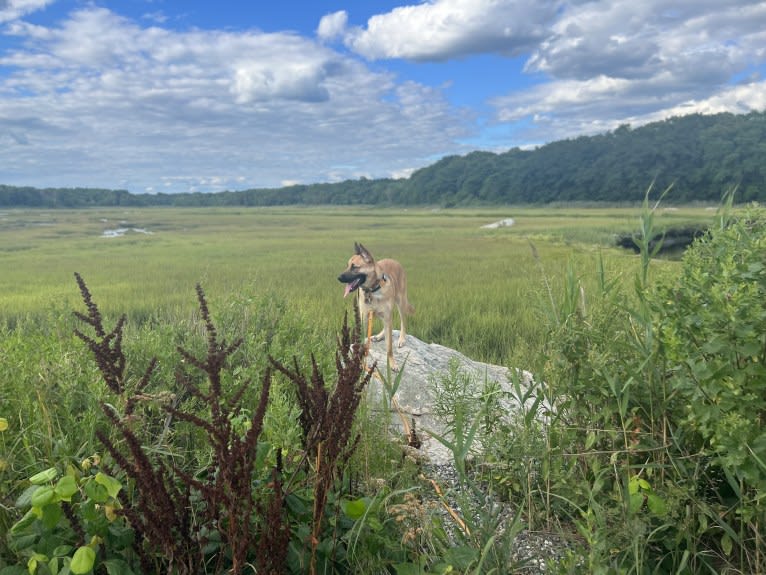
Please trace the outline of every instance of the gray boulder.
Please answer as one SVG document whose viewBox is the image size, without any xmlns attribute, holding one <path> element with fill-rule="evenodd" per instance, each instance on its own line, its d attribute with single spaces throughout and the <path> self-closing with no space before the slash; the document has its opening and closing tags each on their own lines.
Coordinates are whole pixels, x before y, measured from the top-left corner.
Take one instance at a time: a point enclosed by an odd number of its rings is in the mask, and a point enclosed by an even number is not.
<svg viewBox="0 0 766 575">
<path fill-rule="evenodd" d="M 411 335 L 407 335 L 405 345 L 394 349 L 395 358 L 402 371 L 401 377 L 393 401 L 384 402 L 384 379 L 392 383 L 397 376 L 395 372 L 387 373 L 385 342 L 372 342 L 369 352 L 368 364 L 377 363 L 377 374 L 369 385 L 370 400 L 389 405 L 392 413 L 392 423 L 402 430 L 403 436 L 408 433 L 414 420 L 416 433 L 420 441 L 419 454 L 428 461 L 436 465 L 443 465 L 452 462 L 452 453 L 427 431 L 444 436 L 448 426 L 434 413 L 436 382 L 443 377 L 447 377 L 454 365 L 477 387 L 474 394 L 479 395 L 482 387 L 490 383 L 495 383 L 501 397 L 496 407 L 502 412 L 498 416 L 511 418 L 519 405 L 509 398 L 512 391 L 512 370 L 506 367 L 475 361 L 455 350 L 435 343 L 426 343 Z M 523 387 L 529 386 L 533 380 L 531 373 L 519 370 L 517 374 Z M 398 332 L 394 331 L 393 342 L 397 342 Z"/>
</svg>

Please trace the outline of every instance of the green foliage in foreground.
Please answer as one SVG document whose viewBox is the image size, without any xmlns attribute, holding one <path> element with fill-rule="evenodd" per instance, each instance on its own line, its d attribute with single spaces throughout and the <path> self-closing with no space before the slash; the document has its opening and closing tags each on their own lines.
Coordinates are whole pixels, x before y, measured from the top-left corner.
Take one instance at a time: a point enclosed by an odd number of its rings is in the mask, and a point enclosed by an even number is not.
<svg viewBox="0 0 766 575">
<path fill-rule="evenodd" d="M 242 520 L 251 521 L 253 539 L 240 566 L 245 572 L 264 558 L 259 542 L 270 540 L 277 550 L 288 539 L 278 528 L 267 538 L 265 525 L 289 525 L 287 569 L 309 571 L 315 554 L 317 571 L 365 573 L 503 573 L 522 568 L 507 558 L 522 521 L 533 531 L 549 530 L 572 542 L 571 555 L 548 565 L 553 573 L 757 573 L 766 571 L 764 490 L 766 486 L 766 447 L 764 443 L 766 339 L 766 212 L 754 207 L 735 216 L 722 213 L 713 229 L 687 252 L 679 265 L 652 260 L 646 248 L 632 269 L 617 265 L 608 252 L 598 259 L 569 248 L 570 266 L 560 265 L 558 246 L 547 244 L 550 225 L 523 225 L 536 248 L 536 279 L 538 293 L 524 301 L 538 324 L 536 381 L 528 388 L 514 380 L 509 391 L 471 385 L 457 367 L 433 379 L 450 399 L 437 406 L 451 428 L 440 439 L 453 453 L 463 489 L 457 496 L 464 517 L 436 512 L 447 502 L 419 479 L 419 468 L 402 456 L 378 407 L 362 402 L 347 437 L 359 437 L 353 455 L 326 478 L 322 450 L 305 442 L 312 437 L 302 413 L 324 403 L 336 386 L 322 384 L 324 375 L 350 364 L 336 361 L 326 330 L 270 290 L 260 296 L 242 292 L 215 311 L 170 316 L 142 315 L 121 334 L 87 335 L 106 360 L 94 366 L 87 347 L 72 334 L 73 321 L 57 314 L 4 325 L 0 334 L 0 573 L 147 573 L 136 546 L 138 520 L 124 510 L 141 508 L 142 487 L 118 460 L 120 453 L 147 460 L 154 466 L 147 476 L 174 486 L 183 511 L 165 524 L 187 535 L 164 543 L 161 534 L 141 551 L 162 570 L 180 542 L 192 543 L 200 573 L 235 566 L 235 549 L 224 544 L 226 533 L 237 533 Z M 251 510 L 210 498 L 220 480 L 220 455 L 244 442 L 262 422 L 247 483 L 236 484 Z M 489 284 L 500 255 L 523 244 L 511 234 L 478 235 L 471 216 L 450 231 L 458 237 L 449 248 L 481 247 L 488 263 L 467 262 L 467 275 L 484 271 Z M 468 301 L 471 285 L 425 264 L 444 250 L 425 248 L 411 257 L 409 269 L 427 270 L 441 280 L 432 298 L 458 291 L 454 319 L 493 304 Z M 258 410 L 264 386 L 255 384 L 256 393 L 237 395 L 250 382 L 264 382 L 269 375 L 268 355 L 283 361 L 282 377 L 273 377 L 266 412 Z M 504 524 L 485 493 L 504 494 L 519 514 Z M 637 241 L 648 242 L 661 215 L 645 206 Z M 103 365 L 124 369 L 124 384 L 111 389 L 103 382 Z M 496 416 L 507 401 L 518 406 L 520 417 L 510 421 Z M 433 322 L 445 307 L 421 299 Z M 300 376 L 312 353 L 316 360 L 311 376 Z M 421 239 L 438 228 L 420 227 Z M 127 361 L 112 353 L 118 342 Z M 387 240 L 402 230 L 380 231 Z M 284 505 L 273 504 L 281 488 Z M 333 258 L 317 253 L 331 267 Z M 302 379 L 309 394 L 298 392 Z M 393 391 L 399 379 L 386 380 Z M 210 392 L 220 382 L 220 397 Z"/>
<path fill-rule="evenodd" d="M 529 523 L 540 526 L 564 522 L 578 534 L 582 550 L 559 564 L 560 572 L 589 573 L 762 573 L 766 568 L 766 541 L 762 533 L 766 518 L 766 439 L 762 430 L 766 413 L 766 249 L 766 211 L 755 209 L 730 220 L 722 216 L 720 226 L 689 249 L 677 279 L 652 280 L 646 257 L 631 289 L 625 289 L 606 277 L 596 292 L 583 291 L 574 272 L 562 298 L 555 303 L 546 353 L 548 361 L 534 394 L 543 398 L 544 420 L 526 410 L 527 416 L 497 437 L 492 476 L 506 487 L 510 498 L 524 500 Z M 652 229 L 652 213 L 645 210 L 645 229 Z"/>
</svg>

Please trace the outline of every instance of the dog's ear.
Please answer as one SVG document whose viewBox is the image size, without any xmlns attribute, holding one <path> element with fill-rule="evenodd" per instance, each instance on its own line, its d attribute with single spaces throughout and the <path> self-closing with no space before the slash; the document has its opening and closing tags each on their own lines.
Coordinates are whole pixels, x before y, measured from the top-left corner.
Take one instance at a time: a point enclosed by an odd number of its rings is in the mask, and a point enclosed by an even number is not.
<svg viewBox="0 0 766 575">
<path fill-rule="evenodd" d="M 355 243 L 356 255 L 360 256 L 364 259 L 366 263 L 373 263 L 374 259 L 370 252 L 360 243 Z"/>
</svg>

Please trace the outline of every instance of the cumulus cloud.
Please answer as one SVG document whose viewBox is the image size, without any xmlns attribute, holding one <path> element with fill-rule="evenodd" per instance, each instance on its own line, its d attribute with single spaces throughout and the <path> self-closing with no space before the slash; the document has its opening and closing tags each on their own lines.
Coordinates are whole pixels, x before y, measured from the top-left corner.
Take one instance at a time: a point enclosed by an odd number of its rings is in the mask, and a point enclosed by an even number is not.
<svg viewBox="0 0 766 575">
<path fill-rule="evenodd" d="M 56 0 L 0 0 L 0 23 L 11 21 L 19 18 L 25 15 L 41 9 L 54 2 Z"/>
<path fill-rule="evenodd" d="M 181 32 L 156 26 L 145 26 L 102 8 L 92 7 L 77 11 L 55 26 L 32 25 L 18 20 L 6 30 L 20 40 L 20 46 L 0 53 L 0 62 L 9 72 L 0 79 L 0 132 L 14 145 L 0 146 L 0 162 L 9 181 L 34 185 L 85 185 L 113 187 L 117 181 L 134 190 L 152 188 L 167 191 L 239 189 L 278 186 L 286 179 L 308 183 L 365 174 L 379 178 L 424 162 L 435 150 L 455 150 L 455 139 L 463 135 L 465 123 L 436 90 L 397 84 L 392 74 L 371 70 L 354 58 L 344 56 L 314 40 L 291 33 L 275 33 L 190 30 Z"/>
<path fill-rule="evenodd" d="M 323 16 L 321 19 L 317 30 L 317 36 L 321 39 L 327 41 L 333 40 L 341 36 L 345 33 L 348 19 L 348 15 L 346 11 L 340 11 Z"/>
<path fill-rule="evenodd" d="M 537 0 L 533 2 L 522 0 L 434 0 L 423 4 L 401 6 L 385 14 L 376 15 L 369 19 L 366 28 L 352 28 L 345 32 L 344 41 L 350 49 L 371 60 L 391 58 L 442 61 L 451 58 L 489 52 L 516 55 L 530 49 L 546 37 L 548 27 L 555 15 L 560 3 L 554 0 Z"/>
<path fill-rule="evenodd" d="M 477 147 L 524 145 L 612 129 L 625 122 L 636 125 L 685 113 L 743 112 L 766 109 L 766 2 L 753 0 L 677 2 L 661 0 L 430 0 L 402 5 L 356 25 L 353 2 L 347 10 L 324 14 L 312 34 L 228 29 L 173 29 L 164 13 L 146 13 L 135 21 L 89 2 L 52 25 L 30 16 L 53 0 L 0 0 L 0 33 L 13 41 L 0 45 L 0 163 L 6 183 L 46 186 L 68 185 L 121 186 L 133 190 L 210 191 L 367 177 L 403 176 L 445 154 L 461 153 Z M 488 107 L 470 111 L 446 99 L 469 84 L 485 90 Z M 514 90 L 490 93 L 507 73 Z M 428 82 L 414 80 L 423 68 L 431 75 Z M 471 76 L 451 75 L 459 66 Z"/>
<path fill-rule="evenodd" d="M 525 67 L 526 73 L 539 75 L 547 79 L 532 88 L 493 99 L 499 122 L 512 122 L 531 117 L 534 128 L 527 135 L 544 136 L 544 141 L 576 134 L 599 132 L 626 122 L 640 124 L 676 115 L 722 111 L 739 112 L 764 109 L 765 84 L 756 76 L 747 87 L 732 88 L 732 77 L 762 65 L 766 59 L 766 4 L 760 1 L 673 3 L 663 0 L 596 0 L 589 2 L 567 4 L 547 36 L 530 55 Z"/>
</svg>

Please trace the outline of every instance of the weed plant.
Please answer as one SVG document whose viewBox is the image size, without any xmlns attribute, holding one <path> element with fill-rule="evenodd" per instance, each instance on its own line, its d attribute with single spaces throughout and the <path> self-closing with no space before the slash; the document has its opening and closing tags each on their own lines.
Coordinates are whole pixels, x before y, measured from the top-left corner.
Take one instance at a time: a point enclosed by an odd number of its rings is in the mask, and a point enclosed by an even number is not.
<svg viewBox="0 0 766 575">
<path fill-rule="evenodd" d="M 83 279 L 76 277 L 87 312 L 74 314 L 89 329 L 75 332 L 91 352 L 108 399 L 100 402 L 103 418 L 94 431 L 106 454 L 79 459 L 70 457 L 30 477 L 15 506 L 26 513 L 7 530 L 8 552 L 0 556 L 4 573 L 20 573 L 22 564 L 29 573 L 85 573 L 104 570 L 110 573 L 240 573 L 253 568 L 260 573 L 342 572 L 347 569 L 346 534 L 354 525 L 360 506 L 368 516 L 365 499 L 344 498 L 347 463 L 358 442 L 350 435 L 361 394 L 370 376 L 365 370 L 358 321 L 353 331 L 344 323 L 335 354 L 336 383 L 327 388 L 318 363 L 313 357 L 311 375 L 304 376 L 296 361 L 292 370 L 273 358 L 263 373 L 252 412 L 244 408 L 252 379 L 226 376 L 243 340 L 228 344 L 220 337 L 201 288 L 197 288 L 200 316 L 207 345 L 199 355 L 178 345 L 181 362 L 174 371 L 175 388 L 155 390 L 159 361 L 152 357 L 138 378 L 132 377 L 124 345 L 124 315 L 109 330 Z M 295 451 L 262 441 L 274 370 L 282 372 L 295 387 L 300 406 L 300 450 Z M 166 413 L 162 430 L 151 424 L 160 411 Z"/>
<path fill-rule="evenodd" d="M 367 213 L 356 210 L 135 210 L 129 213 L 91 211 L 12 214 L 20 225 L 0 227 L 4 272 L 0 280 L 0 525 L 1 573 L 152 572 L 195 565 L 199 573 L 227 569 L 270 571 L 266 559 L 283 557 L 291 572 L 418 572 L 450 568 L 470 572 L 500 572 L 516 527 L 500 537 L 493 508 L 466 501 L 468 533 L 437 514 L 423 500 L 417 465 L 403 458 L 389 431 L 389 417 L 345 387 L 347 412 L 327 412 L 341 374 L 354 363 L 354 329 L 334 342 L 332 320 L 344 309 L 335 278 L 351 245 L 375 231 L 378 257 L 396 257 L 404 263 L 417 312 L 410 329 L 417 337 L 455 347 L 474 358 L 531 369 L 537 377 L 530 387 L 510 382 L 520 416 L 510 421 L 493 420 L 492 390 L 464 412 L 453 411 L 451 434 L 443 436 L 462 463 L 472 451 L 484 481 L 522 510 L 527 527 L 570 533 L 577 550 L 552 570 L 587 573 L 765 572 L 763 407 L 765 222 L 759 208 L 725 217 L 678 262 L 653 260 L 647 248 L 638 257 L 609 249 L 612 235 L 635 227 L 635 210 L 513 209 L 518 224 L 509 229 L 481 230 L 480 225 L 510 215 L 496 210 Z M 70 315 L 77 298 L 70 285 L 71 269 L 83 269 L 99 286 L 101 333 L 86 300 L 85 326 Z M 646 203 L 637 240 L 670 223 L 711 220 L 707 211 L 650 209 Z M 207 284 L 225 302 L 214 310 L 189 304 L 179 285 Z M 158 233 L 126 237 L 114 243 L 97 235 L 119 217 Z M 143 514 L 174 513 L 143 548 L 137 547 L 136 524 L 143 535 L 156 527 Z M 248 451 L 236 473 L 252 480 L 238 483 L 218 470 L 238 449 Z M 309 373 L 284 358 L 311 356 Z M 169 493 L 164 503 L 151 500 L 149 484 Z M 311 429 L 337 419 L 343 428 Z M 453 392 L 460 396 L 461 379 L 452 373 Z M 466 472 L 462 483 L 471 491 L 474 476 Z M 236 493 L 248 501 L 230 510 Z M 268 379 L 268 404 L 261 405 Z"/>
<path fill-rule="evenodd" d="M 644 249 L 632 286 L 600 272 L 598 289 L 585 289 L 573 266 L 561 292 L 551 289 L 545 367 L 529 392 L 541 399 L 533 413 L 524 408 L 524 397 L 517 398 L 523 416 L 490 444 L 491 476 L 506 487 L 508 498 L 523 501 L 530 524 L 571 533 L 580 549 L 558 565 L 560 573 L 766 573 L 763 496 L 766 485 L 766 445 L 762 428 L 766 405 L 763 393 L 765 347 L 766 215 L 757 207 L 734 217 L 724 203 L 717 227 L 691 247 L 682 260 L 682 272 L 678 277 L 656 276 L 647 238 L 653 236 L 655 212 L 646 202 L 637 243 Z"/>
</svg>

